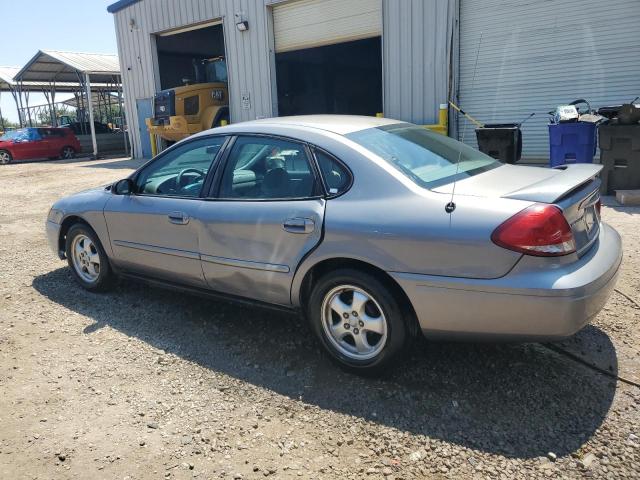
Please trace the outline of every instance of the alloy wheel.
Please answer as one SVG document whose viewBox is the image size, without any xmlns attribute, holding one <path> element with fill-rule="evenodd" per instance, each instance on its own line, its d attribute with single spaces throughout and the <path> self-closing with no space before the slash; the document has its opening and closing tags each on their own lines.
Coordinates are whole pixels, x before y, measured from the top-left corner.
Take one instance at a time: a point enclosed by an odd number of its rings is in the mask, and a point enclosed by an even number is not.
<svg viewBox="0 0 640 480">
<path fill-rule="evenodd" d="M 62 152 L 62 158 L 65 159 L 71 159 L 74 157 L 75 153 L 74 149 L 70 147 L 65 147 Z"/>
<path fill-rule="evenodd" d="M 96 246 L 88 236 L 80 234 L 74 238 L 71 250 L 72 254 L 73 265 L 78 275 L 85 281 L 89 283 L 93 283 L 97 281 L 100 274 L 100 256 Z"/>
<path fill-rule="evenodd" d="M 367 292 L 361 288 L 350 285 L 342 285 L 332 289 L 325 295 L 322 305 L 322 324 L 325 335 L 332 345 L 342 354 L 350 359 L 363 361 L 372 359 L 380 353 L 385 346 L 388 334 L 388 327 L 387 320 L 382 309 L 377 301 Z"/>
<path fill-rule="evenodd" d="M 11 159 L 11 157 L 9 153 L 5 151 L 0 151 L 0 164 L 6 164 L 10 163 Z"/>
</svg>

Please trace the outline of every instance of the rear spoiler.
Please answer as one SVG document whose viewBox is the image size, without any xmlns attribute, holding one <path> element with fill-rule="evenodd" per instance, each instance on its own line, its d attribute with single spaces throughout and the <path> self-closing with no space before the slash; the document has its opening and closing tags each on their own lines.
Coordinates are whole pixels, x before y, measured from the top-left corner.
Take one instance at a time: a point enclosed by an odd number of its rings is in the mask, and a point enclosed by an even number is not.
<svg viewBox="0 0 640 480">
<path fill-rule="evenodd" d="M 549 178 L 530 185 L 522 189 L 511 192 L 502 196 L 505 198 L 545 203 L 553 203 L 564 197 L 571 192 L 579 188 L 593 180 L 600 172 L 603 168 L 603 165 L 593 164 L 573 164 L 556 167 L 553 170 L 562 170 L 562 172 Z"/>
</svg>

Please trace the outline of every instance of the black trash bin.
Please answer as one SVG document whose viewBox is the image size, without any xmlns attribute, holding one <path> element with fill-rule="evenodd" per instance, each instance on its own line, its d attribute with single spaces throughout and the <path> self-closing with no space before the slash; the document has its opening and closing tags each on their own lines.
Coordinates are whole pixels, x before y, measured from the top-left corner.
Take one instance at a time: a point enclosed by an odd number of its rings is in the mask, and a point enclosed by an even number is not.
<svg viewBox="0 0 640 480">
<path fill-rule="evenodd" d="M 614 194 L 616 190 L 629 190 L 640 189 L 640 124 L 630 125 L 611 124 L 599 126 L 599 142 L 601 153 L 600 160 L 604 167 L 601 174 L 602 183 L 601 188 L 601 194 Z"/>
<path fill-rule="evenodd" d="M 479 150 L 484 153 L 504 163 L 513 164 L 520 160 L 522 153 L 522 133 L 520 128 L 520 124 L 487 124 L 482 127 L 476 129 L 476 133 Z"/>
</svg>

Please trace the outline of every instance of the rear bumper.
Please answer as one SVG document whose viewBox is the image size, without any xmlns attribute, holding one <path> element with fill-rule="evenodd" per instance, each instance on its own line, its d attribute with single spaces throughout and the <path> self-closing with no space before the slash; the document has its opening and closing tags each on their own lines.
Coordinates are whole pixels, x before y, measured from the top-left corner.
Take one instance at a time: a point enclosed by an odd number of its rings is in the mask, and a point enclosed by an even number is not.
<svg viewBox="0 0 640 480">
<path fill-rule="evenodd" d="M 556 339 L 571 336 L 583 327 L 601 310 L 614 288 L 622 258 L 621 238 L 615 230 L 603 223 L 599 238 L 588 253 L 576 261 L 551 269 L 543 258 L 523 257 L 510 273 L 500 279 L 484 280 L 444 277 L 402 273 L 390 273 L 407 294 L 415 310 L 423 333 L 428 337 L 440 337 L 477 339 L 483 337 L 499 339 L 526 340 Z"/>
</svg>

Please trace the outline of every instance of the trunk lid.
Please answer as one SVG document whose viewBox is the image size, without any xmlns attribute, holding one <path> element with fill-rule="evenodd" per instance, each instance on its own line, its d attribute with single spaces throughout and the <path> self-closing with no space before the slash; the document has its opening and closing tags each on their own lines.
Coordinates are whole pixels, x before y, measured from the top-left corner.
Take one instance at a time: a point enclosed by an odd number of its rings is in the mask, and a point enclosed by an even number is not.
<svg viewBox="0 0 640 480">
<path fill-rule="evenodd" d="M 602 169 L 603 165 L 589 164 L 573 164 L 551 169 L 547 168 L 510 165 L 505 165 L 489 171 L 457 182 L 455 189 L 456 194 L 468 196 L 489 197 L 493 198 L 499 197 L 536 202 L 553 203 L 575 189 L 593 180 Z M 453 187 L 452 183 L 433 189 L 439 193 L 451 193 Z"/>
<path fill-rule="evenodd" d="M 572 230 L 576 243 L 576 249 L 579 256 L 586 252 L 598 237 L 600 218 L 596 205 L 600 198 L 599 194 L 600 180 L 597 176 L 604 166 L 593 164 L 573 164 L 551 169 L 547 168 L 506 165 L 484 173 L 456 182 L 455 195 L 473 196 L 491 198 L 505 198 L 530 202 L 554 204 L 560 207 Z M 436 192 L 451 194 L 453 183 L 435 189 Z"/>
</svg>

